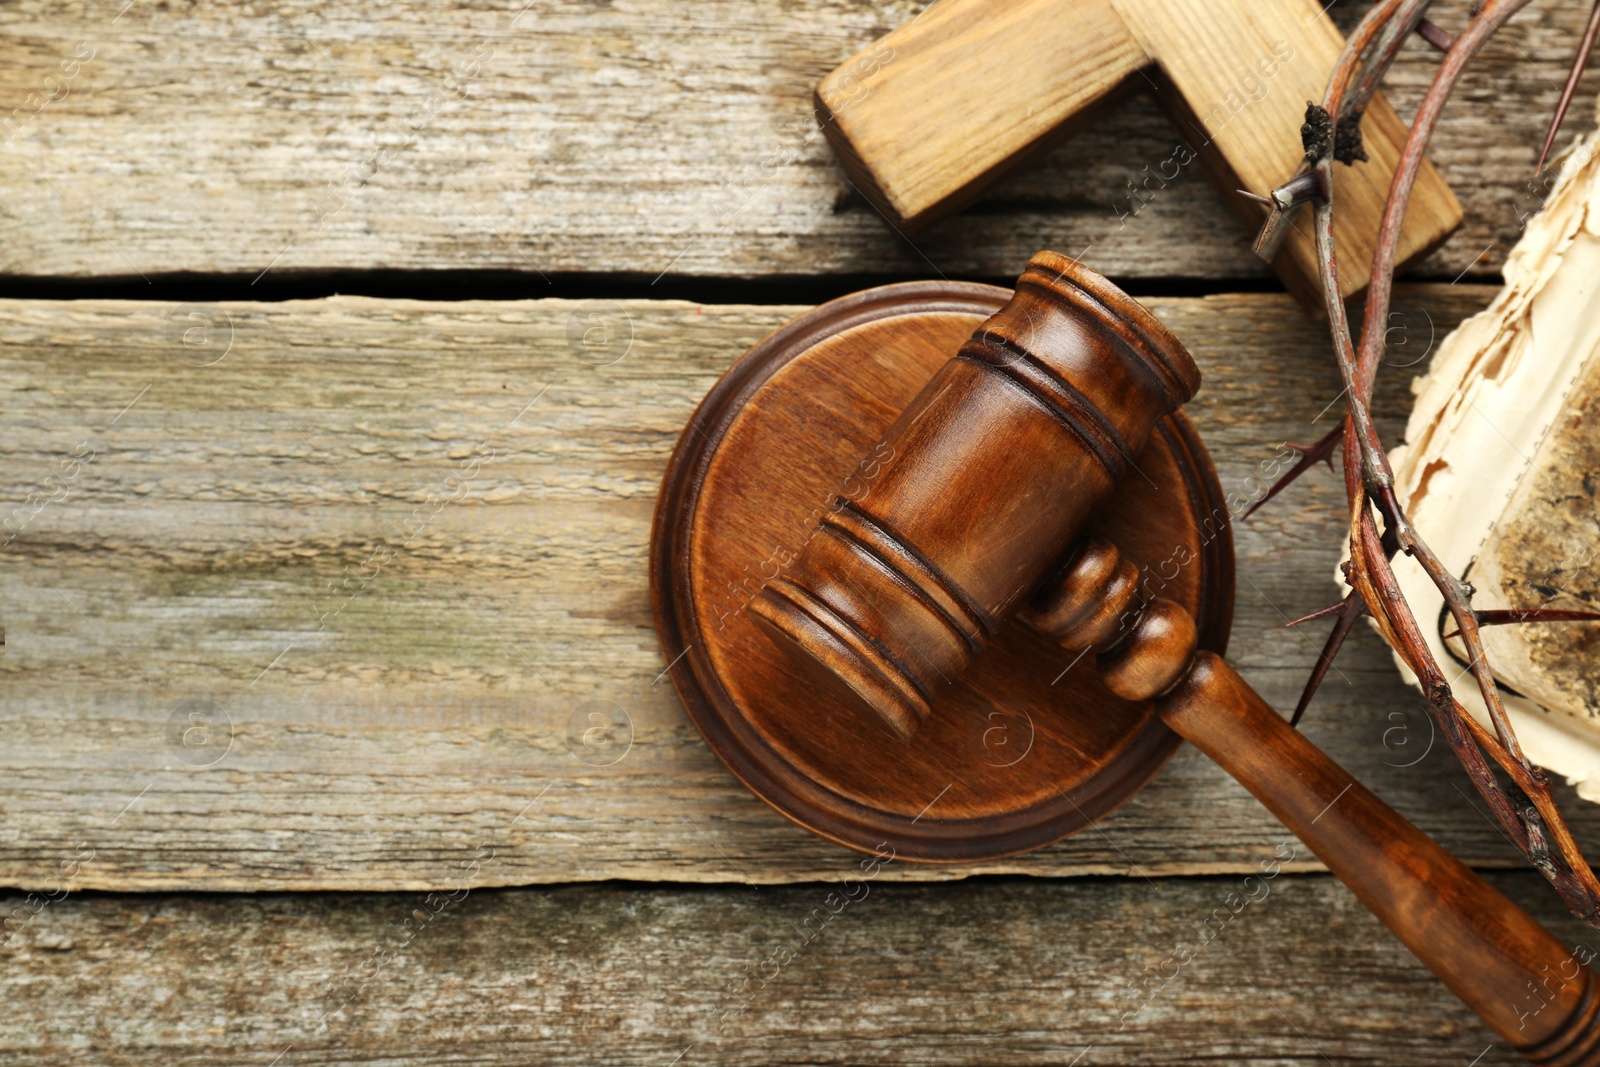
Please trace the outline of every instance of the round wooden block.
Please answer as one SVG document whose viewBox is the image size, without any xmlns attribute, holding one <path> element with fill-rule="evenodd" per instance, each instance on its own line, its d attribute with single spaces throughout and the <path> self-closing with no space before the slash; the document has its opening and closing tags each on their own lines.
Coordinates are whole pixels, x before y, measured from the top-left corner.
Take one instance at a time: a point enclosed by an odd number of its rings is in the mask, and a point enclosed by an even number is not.
<svg viewBox="0 0 1600 1067">
<path fill-rule="evenodd" d="M 749 788 L 790 819 L 841 844 L 864 850 L 892 848 L 899 859 L 944 862 L 985 860 L 1035 849 L 1072 834 L 1120 805 L 1156 773 L 1180 743 L 1146 705 L 1122 701 L 1102 686 L 1092 657 L 1080 660 L 1019 622 L 1009 624 L 963 676 L 952 678 L 915 740 L 905 743 L 800 675 L 757 626 L 747 608 L 755 593 L 793 559 L 836 499 L 867 497 L 886 457 L 877 446 L 897 415 L 979 324 L 1007 301 L 1008 290 L 973 283 L 923 282 L 879 287 L 833 301 L 791 321 L 749 350 L 710 391 L 683 432 L 665 475 L 652 534 L 651 584 L 656 623 L 677 692 L 710 747 Z M 1166 419 L 1087 532 L 1108 537 L 1145 573 L 1149 591 L 1183 603 L 1200 623 L 1200 647 L 1225 652 L 1233 599 L 1232 546 L 1223 497 L 1208 456 L 1182 413 Z"/>
</svg>

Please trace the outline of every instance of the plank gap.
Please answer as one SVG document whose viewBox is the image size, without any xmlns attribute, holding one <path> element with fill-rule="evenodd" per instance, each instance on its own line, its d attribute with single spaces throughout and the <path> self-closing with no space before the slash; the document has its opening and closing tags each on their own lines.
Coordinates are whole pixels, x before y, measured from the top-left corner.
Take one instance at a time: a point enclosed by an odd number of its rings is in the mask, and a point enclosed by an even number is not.
<svg viewBox="0 0 1600 1067">
<path fill-rule="evenodd" d="M 172 302 L 246 301 L 272 303 L 343 296 L 442 302 L 548 299 L 677 300 L 706 305 L 787 306 L 820 304 L 862 289 L 935 277 L 932 269 L 921 272 L 869 274 L 800 274 L 759 277 L 668 275 L 605 272 L 541 274 L 536 272 L 489 270 L 343 270 L 320 272 L 275 272 L 265 277 L 250 274 L 177 272 L 93 277 L 0 275 L 0 299 L 41 300 L 78 300 L 91 299 Z M 1130 295 L 1143 300 L 1284 292 L 1276 278 L 1214 278 L 1176 275 L 1111 278 Z M 950 275 L 954 279 L 1012 287 L 1014 276 Z M 1498 272 L 1455 279 L 1475 283 L 1503 284 Z M 1450 281 L 1424 274 L 1402 276 L 1404 282 Z"/>
</svg>

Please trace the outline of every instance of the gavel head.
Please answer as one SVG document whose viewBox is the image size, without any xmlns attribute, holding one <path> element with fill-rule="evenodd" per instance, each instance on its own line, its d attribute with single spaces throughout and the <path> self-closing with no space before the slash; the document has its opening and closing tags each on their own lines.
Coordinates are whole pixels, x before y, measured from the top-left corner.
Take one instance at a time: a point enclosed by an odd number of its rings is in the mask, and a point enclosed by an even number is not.
<svg viewBox="0 0 1600 1067">
<path fill-rule="evenodd" d="M 751 606 L 758 622 L 817 682 L 843 690 L 902 737 L 909 738 L 929 713 L 929 701 L 1025 603 L 1029 595 L 1059 563 L 1087 516 L 1135 462 L 1154 424 L 1189 400 L 1200 385 L 1199 371 L 1182 345 L 1151 313 L 1099 275 L 1067 257 L 1043 251 L 1031 259 L 1010 302 L 984 323 L 914 399 L 872 454 L 877 471 L 864 495 L 837 500 L 790 569 L 763 588 Z"/>
</svg>

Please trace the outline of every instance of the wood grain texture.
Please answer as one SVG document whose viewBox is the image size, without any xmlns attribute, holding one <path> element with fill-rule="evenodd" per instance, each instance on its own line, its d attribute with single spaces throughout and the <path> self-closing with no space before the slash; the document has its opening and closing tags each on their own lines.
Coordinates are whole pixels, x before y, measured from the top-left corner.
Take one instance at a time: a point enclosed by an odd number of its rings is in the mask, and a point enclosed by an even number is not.
<svg viewBox="0 0 1600 1067">
<path fill-rule="evenodd" d="M 649 615 L 646 557 L 652 505 L 666 458 L 694 406 L 733 358 L 800 308 L 549 302 L 428 304 L 343 298 L 314 302 L 176 308 L 127 302 L 0 302 L 0 515 L 24 525 L 0 555 L 6 643 L 0 657 L 0 883 L 49 887 L 80 842 L 96 850 L 71 883 L 75 888 L 409 888 L 447 884 L 484 843 L 498 850 L 474 881 L 496 885 L 604 879 L 778 882 L 828 877 L 848 856 L 784 822 L 740 786 L 705 749 L 669 689 Z M 1189 407 L 1234 501 L 1249 501 L 1285 455 L 1278 442 L 1315 439 L 1340 389 L 1322 331 L 1279 295 L 1148 301 L 1194 354 L 1207 380 Z M 1362 634 L 1326 684 L 1304 727 L 1332 756 L 1470 864 L 1511 864 L 1516 854 L 1462 793 L 1467 786 L 1374 636 Z M 1248 870 L 1281 831 L 1247 794 L 1187 749 L 1107 823 L 1042 853 L 983 869 L 1043 874 Z M 1240 567 L 1231 661 L 1279 709 L 1291 705 L 1322 638 L 1283 632 L 1281 623 L 1330 602 L 1343 506 L 1334 479 L 1314 476 L 1236 531 Z M 1488 301 L 1487 289 L 1448 286 L 1401 292 L 1392 340 L 1396 360 L 1420 358 L 1430 338 Z M 1383 374 L 1376 408 L 1393 434 L 1408 403 L 1404 366 Z M 1600 809 L 1569 804 L 1579 842 L 1600 841 Z M 903 868 L 895 878 L 961 878 L 972 869 Z M 82 442 L 95 453 L 67 478 Z"/>
<path fill-rule="evenodd" d="M 992 181 L 1038 155 L 1042 148 L 1095 121 L 1092 112 L 1118 89 L 1140 84 L 1156 86 L 1186 147 L 1138 185 L 1141 204 L 1198 158 L 1248 234 L 1262 227 L 1266 211 L 1238 191 L 1261 193 L 1283 184 L 1305 161 L 1301 130 L 1307 101 L 1321 100 L 1345 42 L 1318 0 L 1184 0 L 1075 0 L 1070 4 L 1052 0 L 946 0 L 844 62 L 819 82 L 816 95 L 826 135 L 857 188 L 898 228 L 914 231 L 974 199 Z M 1384 202 L 1408 132 L 1382 93 L 1373 97 L 1361 121 L 1362 161 L 1333 171 L 1336 239 L 1343 255 L 1340 287 L 1345 296 L 1364 288 Z M 1397 263 L 1414 261 L 1440 245 L 1461 222 L 1461 208 L 1429 162 L 1423 161 L 1397 246 Z M 1315 310 L 1322 306 L 1311 226 L 1292 228 L 1272 263 L 1287 286 Z"/>
<path fill-rule="evenodd" d="M 241 274 L 375 269 L 466 269 L 765 277 L 835 273 L 1011 279 L 1040 246 L 1081 255 L 1110 277 L 1269 278 L 1212 187 L 1191 163 L 1166 183 L 1150 179 L 1173 157 L 1178 135 L 1152 98 L 1138 92 L 1106 118 L 912 244 L 895 235 L 851 187 L 811 118 L 811 88 L 822 75 L 915 13 L 915 4 L 815 0 L 772 8 L 741 0 L 542 4 L 518 18 L 522 4 L 383 4 L 159 5 L 112 2 L 73 7 L 28 0 L 0 11 L 8 61 L 0 71 L 1 181 L 15 192 L 0 205 L 0 272 L 33 276 L 127 276 L 184 270 Z M 1435 279 L 1493 272 L 1542 192 L 1526 179 L 1585 14 L 1580 4 L 1541 4 L 1528 9 L 1489 45 L 1458 91 L 1429 154 L 1466 209 L 1466 226 L 1423 269 Z M 1385 89 L 1403 117 L 1414 107 L 1438 58 L 1416 43 L 1403 53 Z M 1449 0 L 1432 13 L 1443 27 L 1460 28 L 1468 0 Z M 1365 6 L 1335 3 L 1329 11 L 1346 31 Z M 1581 92 L 1592 95 L 1600 74 L 1589 72 Z"/>
<path fill-rule="evenodd" d="M 856 186 L 897 225 L 913 230 L 970 202 L 988 184 L 1092 120 L 1092 110 L 1153 61 L 1120 10 L 1109 0 L 1088 0 L 1067 5 L 1053 0 L 1015 0 L 1005 3 L 946 3 L 933 6 L 829 72 L 817 83 L 816 98 L 827 135 Z"/>
<path fill-rule="evenodd" d="M 1087 880 L 1069 884 L 987 880 L 935 888 L 871 884 L 865 897 L 842 907 L 825 903 L 837 885 L 642 890 L 631 885 L 474 892 L 422 922 L 423 895 L 103 896 L 52 903 L 4 948 L 0 1057 L 19 1067 L 69 1062 L 90 1067 L 162 1064 L 429 1064 L 747 1063 L 1066 1064 L 1293 1063 L 1495 1067 L 1520 1062 L 1330 877 L 1282 874 L 1248 890 L 1239 878 Z M 1593 946 L 1595 934 L 1561 912 L 1535 873 L 1494 874 L 1493 883 L 1536 912 L 1567 946 Z"/>
<path fill-rule="evenodd" d="M 1179 130 L 1195 134 L 1201 158 L 1222 196 L 1252 239 L 1260 231 L 1267 212 L 1238 191 L 1261 193 L 1284 183 L 1305 161 L 1305 147 L 1298 135 L 1310 101 L 1321 101 L 1345 43 L 1319 0 L 1222 5 L 1210 0 L 1118 0 L 1147 51 L 1157 56 L 1168 86 L 1162 92 Z M 1381 92 L 1372 97 L 1361 120 L 1363 162 L 1333 167 L 1334 233 L 1341 264 L 1349 264 L 1348 280 L 1341 274 L 1339 289 L 1343 297 L 1365 289 L 1385 203 L 1410 130 Z M 1403 266 L 1420 260 L 1447 240 L 1463 220 L 1461 205 L 1426 158 L 1418 171 L 1397 244 L 1395 262 Z M 1280 278 L 1316 314 L 1324 309 L 1313 223 L 1303 220 L 1291 228 L 1272 263 Z"/>
</svg>

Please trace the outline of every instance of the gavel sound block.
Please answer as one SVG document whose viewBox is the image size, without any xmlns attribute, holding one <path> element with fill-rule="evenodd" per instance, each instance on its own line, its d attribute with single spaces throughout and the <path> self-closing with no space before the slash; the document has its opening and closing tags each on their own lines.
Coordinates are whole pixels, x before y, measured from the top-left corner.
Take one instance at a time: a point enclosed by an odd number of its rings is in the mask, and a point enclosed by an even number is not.
<svg viewBox="0 0 1600 1067">
<path fill-rule="evenodd" d="M 1127 86 L 1152 86 L 1177 126 L 1177 137 L 1210 174 L 1229 207 L 1253 235 L 1265 217 L 1263 207 L 1236 193 L 1240 188 L 1263 195 L 1291 176 L 1303 154 L 1299 133 L 1307 100 L 1320 101 L 1343 42 L 1319 0 L 942 0 L 824 76 L 816 88 L 816 107 L 823 129 L 855 185 L 901 228 L 916 229 L 969 203 L 993 181 L 1089 123 L 1095 109 Z M 1335 168 L 1335 234 L 1340 252 L 1340 281 L 1346 295 L 1365 288 L 1379 217 L 1407 130 L 1390 105 L 1378 95 L 1360 124 L 1369 161 Z M 1424 162 L 1406 218 L 1399 250 L 1403 262 L 1418 258 L 1442 242 L 1461 223 L 1461 207 L 1432 166 Z M 1130 161 L 1125 184 L 1106 191 L 1108 220 L 1160 195 L 1192 162 L 1185 156 Z M 1320 309 L 1311 227 L 1306 215 L 1272 262 L 1291 292 Z"/>
<path fill-rule="evenodd" d="M 652 593 L 672 680 L 711 746 L 754 791 L 800 823 L 859 848 L 893 846 L 903 859 L 973 858 L 1033 847 L 1077 829 L 1127 797 L 1161 766 L 1176 731 L 1221 764 L 1278 816 L 1400 939 L 1503 1038 L 1537 1064 L 1600 1064 L 1600 981 L 1540 925 L 1386 805 L 1280 718 L 1221 658 L 1231 599 L 1231 550 L 1210 464 L 1178 410 L 1200 384 L 1190 356 L 1153 315 L 1076 262 L 1045 252 L 1031 262 L 1011 300 L 981 324 L 897 414 L 893 411 L 927 352 L 994 295 L 980 287 L 887 287 L 825 306 L 761 342 L 707 396 L 670 463 L 652 537 Z M 983 745 L 974 729 L 1018 731 L 1024 718 L 1033 727 L 1028 746 Z M 1546 1006 L 1534 1014 L 1518 1007 L 1531 988 Z M 1049 805 L 1050 788 L 1068 799 L 1074 818 Z M 807 503 L 831 477 L 838 495 Z M 839 453 L 868 458 L 841 467 Z"/>
</svg>

